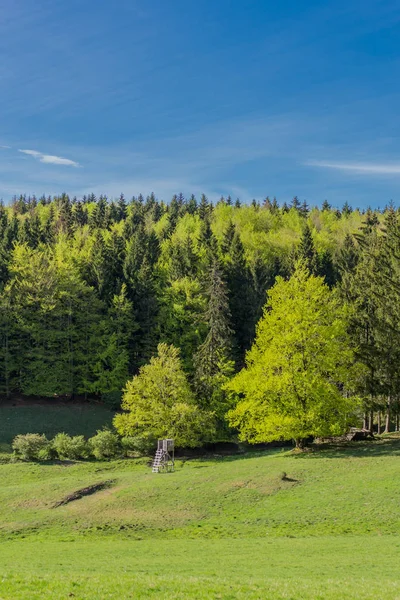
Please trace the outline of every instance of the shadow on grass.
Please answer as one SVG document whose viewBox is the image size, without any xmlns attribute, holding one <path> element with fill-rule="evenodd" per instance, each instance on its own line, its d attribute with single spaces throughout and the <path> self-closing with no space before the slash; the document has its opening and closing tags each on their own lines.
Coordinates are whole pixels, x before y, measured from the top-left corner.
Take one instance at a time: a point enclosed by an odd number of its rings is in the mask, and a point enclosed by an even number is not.
<svg viewBox="0 0 400 600">
<path fill-rule="evenodd" d="M 187 460 L 199 462 L 203 461 L 207 462 L 211 461 L 216 462 L 231 462 L 270 456 L 276 456 L 280 454 L 284 455 L 284 453 L 290 451 L 290 447 L 284 446 L 286 447 L 277 447 L 260 450 L 247 450 L 244 452 L 237 452 L 233 454 L 213 454 L 211 453 L 206 455 L 185 459 Z"/>
<path fill-rule="evenodd" d="M 297 459 L 333 459 L 353 457 L 358 458 L 373 458 L 387 456 L 400 456 L 400 438 L 386 439 L 379 439 L 362 442 L 355 442 L 322 444 L 312 446 L 311 451 L 302 453 L 287 455 Z"/>
</svg>

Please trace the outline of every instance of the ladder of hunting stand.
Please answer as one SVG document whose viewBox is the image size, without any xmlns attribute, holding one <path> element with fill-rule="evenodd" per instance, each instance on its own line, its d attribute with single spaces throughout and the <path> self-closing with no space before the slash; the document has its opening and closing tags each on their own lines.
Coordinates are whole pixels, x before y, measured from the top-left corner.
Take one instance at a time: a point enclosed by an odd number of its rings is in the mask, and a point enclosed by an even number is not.
<svg viewBox="0 0 400 600">
<path fill-rule="evenodd" d="M 162 449 L 158 449 L 156 452 L 153 462 L 152 467 L 152 472 L 159 472 L 159 469 L 164 455 L 164 451 Z"/>
</svg>

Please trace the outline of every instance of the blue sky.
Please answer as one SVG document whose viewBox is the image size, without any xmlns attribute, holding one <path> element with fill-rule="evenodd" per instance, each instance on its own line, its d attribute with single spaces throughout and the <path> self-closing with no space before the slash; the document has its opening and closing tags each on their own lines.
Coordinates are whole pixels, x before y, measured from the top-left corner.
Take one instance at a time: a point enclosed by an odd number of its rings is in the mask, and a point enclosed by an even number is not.
<svg viewBox="0 0 400 600">
<path fill-rule="evenodd" d="M 383 206 L 392 199 L 400 206 L 400 3 L 396 1 L 342 1 L 196 0 L 119 0 L 114 3 L 98 0 L 3 0 L 0 20 L 0 195 L 7 201 L 14 193 L 105 193 L 110 196 L 154 193 L 167 201 L 174 193 L 240 196 L 243 201 L 275 195 L 282 202 L 296 195 L 314 205 L 327 199 L 336 206 L 348 201 L 354 206 Z"/>
</svg>

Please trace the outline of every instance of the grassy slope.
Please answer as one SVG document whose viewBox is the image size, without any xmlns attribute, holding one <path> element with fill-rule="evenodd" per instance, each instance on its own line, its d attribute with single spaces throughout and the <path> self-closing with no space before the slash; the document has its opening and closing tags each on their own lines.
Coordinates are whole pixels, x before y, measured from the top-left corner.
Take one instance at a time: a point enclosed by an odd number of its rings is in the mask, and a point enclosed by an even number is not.
<svg viewBox="0 0 400 600">
<path fill-rule="evenodd" d="M 71 593 L 76 598 L 281 598 L 324 599 L 385 597 L 390 599 L 399 598 L 398 568 L 400 554 L 400 493 L 399 478 L 400 440 L 393 439 L 335 450 L 324 450 L 296 457 L 284 450 L 209 460 L 178 461 L 175 474 L 152 475 L 144 460 L 64 465 L 0 464 L 1 483 L 0 494 L 0 598 L 66 598 Z M 104 479 L 116 479 L 113 487 L 55 510 L 50 506 L 69 492 Z M 284 470 L 293 481 L 282 481 L 281 475 Z"/>
<path fill-rule="evenodd" d="M 0 403 L 0 443 L 10 443 L 16 435 L 26 433 L 45 433 L 48 437 L 52 437 L 61 431 L 74 435 L 80 434 L 89 437 L 95 434 L 96 430 L 112 423 L 113 412 L 100 404 L 67 404 L 48 401 L 47 403 L 15 405 Z"/>
</svg>

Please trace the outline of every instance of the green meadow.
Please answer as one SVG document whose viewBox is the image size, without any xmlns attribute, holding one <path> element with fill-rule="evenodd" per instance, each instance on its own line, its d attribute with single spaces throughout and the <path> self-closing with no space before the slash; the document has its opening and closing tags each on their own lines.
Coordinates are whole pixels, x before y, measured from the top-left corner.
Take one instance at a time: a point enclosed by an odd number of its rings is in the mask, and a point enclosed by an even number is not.
<svg viewBox="0 0 400 600">
<path fill-rule="evenodd" d="M 211 455 L 205 458 L 177 460 L 175 473 L 153 475 L 146 459 L 129 459 L 106 462 L 10 463 L 8 454 L 2 454 L 0 497 L 0 598 L 10 600 L 22 598 L 82 599 L 113 598 L 160 598 L 285 599 L 400 598 L 400 439 L 394 434 L 379 441 L 332 447 L 318 447 L 312 452 L 296 454 L 286 448 L 228 456 Z M 75 491 L 103 481 L 109 486 L 98 492 L 55 508 L 55 504 Z"/>
</svg>

